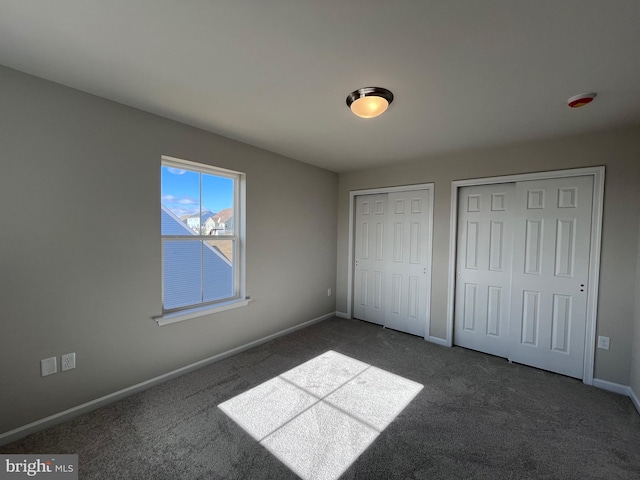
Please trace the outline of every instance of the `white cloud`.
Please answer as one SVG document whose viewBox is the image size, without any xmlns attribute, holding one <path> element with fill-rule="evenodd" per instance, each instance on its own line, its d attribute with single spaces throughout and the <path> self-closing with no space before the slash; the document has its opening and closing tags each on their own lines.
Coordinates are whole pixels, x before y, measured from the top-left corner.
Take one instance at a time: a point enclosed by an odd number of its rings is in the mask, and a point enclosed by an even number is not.
<svg viewBox="0 0 640 480">
<path fill-rule="evenodd" d="M 170 173 L 176 175 L 182 175 L 187 172 L 185 171 L 187 170 L 177 169 L 179 168 L 168 167 L 167 170 Z"/>
<path fill-rule="evenodd" d="M 166 204 L 181 205 L 198 205 L 198 202 L 194 199 L 188 196 L 177 197 L 170 194 L 168 194 L 161 197 L 162 202 Z"/>
<path fill-rule="evenodd" d="M 185 215 L 192 215 L 197 214 L 199 210 L 196 208 L 192 208 L 175 207 L 171 208 L 171 210 L 175 215 L 179 217 L 183 217 Z"/>
</svg>

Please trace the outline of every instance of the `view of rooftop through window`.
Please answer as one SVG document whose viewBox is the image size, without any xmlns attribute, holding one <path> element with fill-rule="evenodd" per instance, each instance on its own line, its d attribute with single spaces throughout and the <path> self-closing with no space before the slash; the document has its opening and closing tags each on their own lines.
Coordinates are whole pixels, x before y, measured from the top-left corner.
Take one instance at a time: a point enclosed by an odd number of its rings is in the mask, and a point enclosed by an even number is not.
<svg viewBox="0 0 640 480">
<path fill-rule="evenodd" d="M 163 310 L 171 310 L 223 301 L 237 296 L 234 275 L 235 253 L 237 241 L 234 223 L 235 177 L 208 173 L 215 168 L 204 166 L 201 171 L 164 163 L 161 168 L 161 232 L 163 239 Z"/>
</svg>

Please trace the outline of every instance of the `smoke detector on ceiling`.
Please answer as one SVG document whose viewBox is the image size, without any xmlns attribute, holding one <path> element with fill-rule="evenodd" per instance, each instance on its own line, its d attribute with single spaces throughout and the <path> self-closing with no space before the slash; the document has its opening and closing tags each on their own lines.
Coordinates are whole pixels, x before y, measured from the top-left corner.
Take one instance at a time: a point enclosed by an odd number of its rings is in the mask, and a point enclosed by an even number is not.
<svg viewBox="0 0 640 480">
<path fill-rule="evenodd" d="M 586 105 L 592 102 L 597 95 L 597 93 L 585 93 L 573 96 L 567 100 L 567 103 L 570 108 L 578 108 Z"/>
</svg>

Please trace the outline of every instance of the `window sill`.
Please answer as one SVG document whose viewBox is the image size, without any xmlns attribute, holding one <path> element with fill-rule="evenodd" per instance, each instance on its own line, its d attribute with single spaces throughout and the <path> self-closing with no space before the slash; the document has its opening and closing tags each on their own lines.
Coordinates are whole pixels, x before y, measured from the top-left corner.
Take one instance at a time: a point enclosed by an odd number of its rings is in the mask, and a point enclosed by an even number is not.
<svg viewBox="0 0 640 480">
<path fill-rule="evenodd" d="M 154 317 L 153 318 L 159 326 L 163 326 L 202 316 L 208 315 L 246 306 L 251 302 L 250 298 L 232 300 L 219 304 L 187 309 Z"/>
</svg>

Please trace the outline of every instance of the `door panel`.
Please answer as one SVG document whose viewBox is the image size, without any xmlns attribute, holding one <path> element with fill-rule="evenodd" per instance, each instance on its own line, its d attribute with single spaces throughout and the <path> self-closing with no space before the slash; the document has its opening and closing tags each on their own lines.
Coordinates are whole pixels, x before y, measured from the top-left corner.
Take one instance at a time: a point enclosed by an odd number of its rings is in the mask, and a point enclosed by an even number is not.
<svg viewBox="0 0 640 480">
<path fill-rule="evenodd" d="M 508 353 L 510 299 L 511 293 L 512 233 L 513 198 L 515 191 L 515 183 L 496 185 L 465 187 L 459 191 L 457 263 L 456 271 L 455 344 L 492 354 L 506 357 Z"/>
<path fill-rule="evenodd" d="M 428 283 L 427 261 L 431 235 L 428 215 L 431 197 L 430 191 L 424 190 L 388 193 L 389 210 L 388 223 L 391 227 L 388 240 L 391 245 L 391 257 L 386 269 L 392 279 L 392 286 L 389 290 L 389 307 L 385 319 L 384 326 L 424 337 L 426 332 Z"/>
<path fill-rule="evenodd" d="M 514 230 L 513 292 L 510 358 L 514 361 L 582 379 L 584 366 L 584 348 L 586 329 L 586 284 L 588 279 L 593 190 L 593 177 L 583 176 L 524 182 L 519 182 L 516 186 L 516 208 Z"/>
<path fill-rule="evenodd" d="M 354 308 L 354 317 L 383 325 L 385 316 L 384 291 L 384 274 L 385 266 L 384 245 L 387 198 L 386 194 L 379 195 L 368 195 L 356 197 L 355 255 Z"/>
</svg>

